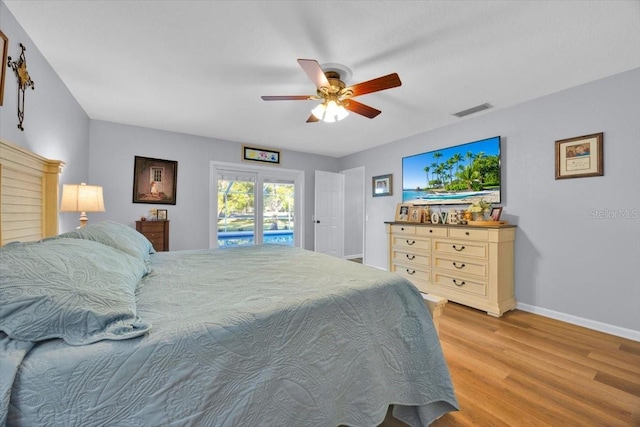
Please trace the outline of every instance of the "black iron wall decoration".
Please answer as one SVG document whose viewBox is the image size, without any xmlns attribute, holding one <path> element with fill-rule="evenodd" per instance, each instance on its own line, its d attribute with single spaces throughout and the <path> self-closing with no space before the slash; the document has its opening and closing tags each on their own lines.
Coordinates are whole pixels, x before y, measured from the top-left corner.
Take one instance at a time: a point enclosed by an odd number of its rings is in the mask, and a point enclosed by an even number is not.
<svg viewBox="0 0 640 427">
<path fill-rule="evenodd" d="M 16 75 L 18 83 L 18 118 L 19 122 L 17 126 L 21 131 L 25 131 L 22 125 L 24 118 L 24 99 L 25 89 L 30 86 L 33 91 L 34 87 L 34 83 L 28 73 L 25 55 L 25 47 L 20 42 L 21 54 L 17 61 L 12 61 L 10 56 L 8 57 L 7 66 L 13 69 Z"/>
</svg>

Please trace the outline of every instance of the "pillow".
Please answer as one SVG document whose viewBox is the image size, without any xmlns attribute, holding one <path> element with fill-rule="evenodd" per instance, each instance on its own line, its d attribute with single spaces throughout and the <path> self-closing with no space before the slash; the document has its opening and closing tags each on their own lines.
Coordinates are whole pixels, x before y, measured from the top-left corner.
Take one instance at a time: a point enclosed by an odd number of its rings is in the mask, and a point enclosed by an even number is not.
<svg viewBox="0 0 640 427">
<path fill-rule="evenodd" d="M 146 271 L 146 265 L 140 260 L 110 247 L 89 240 L 62 238 L 43 241 L 35 244 L 18 244 L 0 248 L 0 329 L 13 339 L 25 341 L 40 341 L 53 338 L 61 338 L 71 345 L 81 345 L 103 340 L 120 340 L 141 336 L 152 327 L 136 316 L 136 287 Z"/>
<path fill-rule="evenodd" d="M 92 240 L 115 248 L 144 261 L 149 260 L 149 255 L 155 253 L 155 251 L 150 241 L 143 235 L 133 228 L 114 221 L 105 221 L 87 225 L 87 226 L 77 230 L 61 234 L 57 237 Z"/>
</svg>

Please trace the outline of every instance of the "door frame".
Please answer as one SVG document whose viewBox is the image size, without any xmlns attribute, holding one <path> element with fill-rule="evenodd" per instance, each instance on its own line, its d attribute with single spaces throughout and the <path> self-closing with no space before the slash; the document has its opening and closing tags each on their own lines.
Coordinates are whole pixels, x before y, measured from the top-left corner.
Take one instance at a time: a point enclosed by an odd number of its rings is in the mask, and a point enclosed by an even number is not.
<svg viewBox="0 0 640 427">
<path fill-rule="evenodd" d="M 304 248 L 304 199 L 305 173 L 301 170 L 286 169 L 255 165 L 247 165 L 238 163 L 214 161 L 210 161 L 209 211 L 209 248 L 216 248 L 218 239 L 217 180 L 218 171 L 223 170 L 233 170 L 248 173 L 255 173 L 259 176 L 256 184 L 262 185 L 264 177 L 279 179 L 289 179 L 294 181 L 295 188 L 294 193 L 295 204 L 294 207 L 294 246 Z M 256 218 L 256 228 L 258 225 L 258 218 Z M 258 210 L 256 206 L 256 216 Z"/>
<path fill-rule="evenodd" d="M 345 195 L 344 200 L 346 200 L 347 194 L 346 195 L 347 184 L 347 180 L 360 180 L 361 178 L 362 194 L 361 193 L 362 200 L 361 208 L 362 210 L 362 227 L 361 231 L 362 235 L 361 248 L 362 263 L 366 264 L 366 245 L 367 207 L 367 192 L 366 171 L 365 166 L 357 166 L 352 168 L 342 170 L 338 172 L 345 176 Z M 348 214 L 345 209 L 343 216 L 343 221 L 346 221 Z M 345 255 L 345 259 L 348 259 Z"/>
</svg>

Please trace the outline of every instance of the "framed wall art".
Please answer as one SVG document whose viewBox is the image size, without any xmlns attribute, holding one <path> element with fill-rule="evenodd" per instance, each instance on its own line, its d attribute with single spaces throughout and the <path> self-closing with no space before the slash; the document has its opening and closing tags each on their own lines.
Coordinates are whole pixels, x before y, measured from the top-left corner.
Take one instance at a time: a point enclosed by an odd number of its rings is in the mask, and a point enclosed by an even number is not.
<svg viewBox="0 0 640 427">
<path fill-rule="evenodd" d="M 383 175 L 372 177 L 372 197 L 387 196 L 392 196 L 392 174 Z"/>
<path fill-rule="evenodd" d="M 280 151 L 278 151 L 260 148 L 245 146 L 243 145 L 242 149 L 243 151 L 243 155 L 242 159 L 245 161 L 262 162 L 262 163 L 275 164 L 280 165 Z"/>
<path fill-rule="evenodd" d="M 134 163 L 133 192 L 133 203 L 169 204 L 176 205 L 177 171 L 177 161 L 159 159 L 135 156 Z"/>
<path fill-rule="evenodd" d="M 603 132 L 589 135 L 555 141 L 555 161 L 556 159 L 555 176 L 556 180 L 559 179 L 596 176 L 601 176 L 604 174 L 603 167 Z"/>
<path fill-rule="evenodd" d="M 2 61 L 0 64 L 0 106 L 4 105 L 3 104 L 4 91 L 6 71 L 7 68 L 5 64 L 7 64 L 8 60 L 8 39 L 2 31 L 0 31 L 0 58 Z"/>
</svg>

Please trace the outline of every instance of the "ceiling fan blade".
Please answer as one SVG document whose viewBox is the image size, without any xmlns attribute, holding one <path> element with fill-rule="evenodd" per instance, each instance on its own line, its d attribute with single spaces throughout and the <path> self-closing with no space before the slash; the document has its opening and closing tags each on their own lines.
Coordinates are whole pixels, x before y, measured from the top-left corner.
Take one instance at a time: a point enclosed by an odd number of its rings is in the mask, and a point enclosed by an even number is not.
<svg viewBox="0 0 640 427">
<path fill-rule="evenodd" d="M 402 84 L 397 73 L 393 73 L 388 75 L 350 86 L 342 90 L 343 93 L 353 92 L 349 97 L 353 97 L 397 87 Z"/>
<path fill-rule="evenodd" d="M 266 101 L 271 101 L 290 100 L 308 100 L 312 99 L 311 96 L 307 95 L 301 95 L 297 96 L 261 96 L 262 99 Z"/>
<path fill-rule="evenodd" d="M 357 114 L 367 117 L 371 119 L 375 117 L 381 113 L 381 111 L 366 105 L 358 102 L 352 99 L 350 99 L 342 104 L 348 110 Z"/>
<path fill-rule="evenodd" d="M 311 114 L 307 120 L 306 122 L 308 123 L 312 123 L 317 122 L 320 120 L 312 114 Z"/>
<path fill-rule="evenodd" d="M 330 85 L 324 72 L 321 68 L 319 64 L 316 60 L 306 59 L 298 59 L 297 61 L 317 88 L 325 87 L 329 89 Z"/>
</svg>

